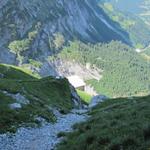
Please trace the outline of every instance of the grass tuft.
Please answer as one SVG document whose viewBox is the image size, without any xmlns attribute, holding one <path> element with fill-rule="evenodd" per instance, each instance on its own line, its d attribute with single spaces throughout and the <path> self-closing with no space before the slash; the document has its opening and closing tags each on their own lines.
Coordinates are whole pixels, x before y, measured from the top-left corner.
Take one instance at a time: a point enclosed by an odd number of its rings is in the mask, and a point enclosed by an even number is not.
<svg viewBox="0 0 150 150">
<path fill-rule="evenodd" d="M 150 146 L 150 96 L 146 97 L 142 97 L 130 99 L 126 98 L 110 99 L 105 101 L 98 105 L 90 111 L 91 118 L 86 122 L 74 125 L 75 131 L 66 135 L 65 140 L 66 140 L 65 144 L 61 143 L 57 148 L 59 150 L 63 150 L 67 149 L 72 150 L 105 150 L 103 149 L 110 150 L 142 150 L 140 149 L 147 150 Z"/>
</svg>

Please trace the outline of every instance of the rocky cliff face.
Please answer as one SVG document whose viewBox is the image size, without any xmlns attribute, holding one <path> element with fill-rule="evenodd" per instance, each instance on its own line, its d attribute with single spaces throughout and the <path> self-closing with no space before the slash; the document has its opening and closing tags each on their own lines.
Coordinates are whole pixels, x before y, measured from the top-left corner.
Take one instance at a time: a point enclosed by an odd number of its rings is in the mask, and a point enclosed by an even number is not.
<svg viewBox="0 0 150 150">
<path fill-rule="evenodd" d="M 34 0 L 1 0 L 0 3 L 0 62 L 9 63 L 16 63 L 15 56 L 16 55 L 12 54 L 8 48 L 8 45 L 13 41 L 18 40 L 29 39 L 30 43 L 28 49 L 22 54 L 25 58 L 24 61 L 26 61 L 30 58 L 34 58 L 44 60 L 48 55 L 52 55 L 54 52 L 54 44 L 53 42 L 57 33 L 61 34 L 64 39 L 63 43 L 69 40 L 73 39 L 77 39 L 81 40 L 85 42 L 95 42 L 117 40 L 115 39 L 121 40 L 124 42 L 129 43 L 128 36 L 120 27 L 109 19 L 101 9 L 97 6 L 96 1 L 88 0 Z M 58 49 L 60 48 L 58 45 Z"/>
</svg>

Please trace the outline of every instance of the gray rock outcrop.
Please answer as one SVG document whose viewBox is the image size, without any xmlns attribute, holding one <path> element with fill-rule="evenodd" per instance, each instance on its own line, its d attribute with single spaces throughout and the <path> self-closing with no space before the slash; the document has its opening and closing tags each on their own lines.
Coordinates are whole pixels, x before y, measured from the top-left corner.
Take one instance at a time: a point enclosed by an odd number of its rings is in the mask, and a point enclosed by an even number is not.
<svg viewBox="0 0 150 150">
<path fill-rule="evenodd" d="M 89 105 L 89 108 L 95 107 L 96 105 L 108 99 L 109 99 L 109 98 L 103 95 L 96 95 L 98 96 L 94 96 L 91 101 Z"/>
<path fill-rule="evenodd" d="M 9 105 L 10 109 L 16 110 L 17 109 L 21 109 L 22 107 L 20 103 L 14 103 Z"/>
<path fill-rule="evenodd" d="M 29 46 L 29 50 L 23 53 L 25 59 L 23 60 L 27 61 L 29 57 L 35 59 L 46 60 L 48 55 L 52 55 L 59 51 L 55 51 L 51 43 L 55 39 L 54 36 L 57 33 L 61 33 L 64 37 L 64 41 L 66 42 L 75 38 L 82 41 L 95 43 L 96 42 L 116 40 L 118 39 L 127 43 L 129 42 L 128 34 L 117 24 L 111 20 L 97 4 L 96 1 L 90 0 L 33 0 L 12 0 L 0 0 L 0 19 L 1 23 L 0 34 L 0 62 L 7 63 L 16 63 L 15 56 L 8 48 L 8 46 L 12 41 L 16 40 L 20 40 L 28 38 L 28 34 L 36 30 L 37 32 L 33 41 Z"/>
</svg>

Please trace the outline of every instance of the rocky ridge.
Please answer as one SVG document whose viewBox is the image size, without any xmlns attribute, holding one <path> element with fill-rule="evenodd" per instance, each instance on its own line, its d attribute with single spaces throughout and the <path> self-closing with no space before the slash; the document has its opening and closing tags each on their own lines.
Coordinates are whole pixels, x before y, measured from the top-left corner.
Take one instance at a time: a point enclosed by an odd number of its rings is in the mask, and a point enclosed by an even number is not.
<svg viewBox="0 0 150 150">
<path fill-rule="evenodd" d="M 98 7 L 96 1 L 88 0 L 45 0 L 44 2 L 41 0 L 33 0 L 35 1 L 27 0 L 13 0 L 15 1 L 7 0 L 1 0 L 0 5 L 0 50 L 0 62 L 13 64 L 17 64 L 16 56 L 10 52 L 8 45 L 12 42 L 16 40 L 30 40 L 27 50 L 21 54 L 24 58 L 24 62 L 28 62 L 30 58 L 31 59 L 43 60 L 47 59 L 47 56 L 52 55 L 60 50 L 62 45 L 58 45 L 54 42 L 58 41 L 54 38 L 59 37 L 64 38 L 62 44 L 67 42 L 69 40 L 78 39 L 85 42 L 89 42 L 93 43 L 98 42 L 105 42 L 113 40 L 120 40 L 126 43 L 129 43 L 128 34 L 122 30 L 119 25 L 115 23 L 106 15 L 102 9 Z M 55 49 L 54 47 L 58 47 Z"/>
</svg>

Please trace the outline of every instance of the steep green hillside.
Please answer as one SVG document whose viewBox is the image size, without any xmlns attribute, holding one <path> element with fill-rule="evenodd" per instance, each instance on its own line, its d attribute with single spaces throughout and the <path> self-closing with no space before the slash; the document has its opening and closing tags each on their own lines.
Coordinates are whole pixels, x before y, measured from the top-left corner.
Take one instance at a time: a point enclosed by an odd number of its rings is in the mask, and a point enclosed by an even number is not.
<svg viewBox="0 0 150 150">
<path fill-rule="evenodd" d="M 149 47 L 145 49 L 142 53 L 143 54 L 148 54 L 146 55 L 150 56 L 150 48 Z"/>
<path fill-rule="evenodd" d="M 131 13 L 127 11 L 122 10 L 123 4 L 126 8 L 128 3 L 129 6 L 133 6 L 132 5 L 131 1 L 127 2 L 127 4 L 126 5 L 126 0 L 123 0 L 119 3 L 123 3 L 121 9 L 119 6 L 119 8 L 112 2 L 108 0 L 108 3 L 107 0 L 102 3 L 100 0 L 100 5 L 108 15 L 111 19 L 120 24 L 123 29 L 128 32 L 131 40 L 134 46 L 138 48 L 144 47 L 148 45 L 149 45 L 150 41 L 150 26 L 147 25 L 138 14 L 134 13 Z M 132 7 L 136 9 L 140 8 L 140 3 L 137 3 L 138 6 L 136 7 L 137 6 Z"/>
<path fill-rule="evenodd" d="M 143 0 L 142 4 L 140 8 L 142 9 L 142 13 L 140 13 L 140 17 L 144 20 L 145 23 L 150 26 L 150 22 L 149 24 L 150 20 L 150 0 Z"/>
<path fill-rule="evenodd" d="M 133 14 L 139 17 L 150 27 L 150 22 L 149 24 L 150 18 L 150 0 L 131 0 L 133 1 L 129 0 L 99 0 L 101 1 L 109 3 L 113 5 L 114 7 L 123 12 L 129 12 L 131 16 Z"/>
<path fill-rule="evenodd" d="M 0 64 L 0 74 L 1 78 L 8 79 L 19 79 L 17 80 L 22 79 L 33 79 L 37 77 L 38 77 L 38 75 L 34 75 L 33 76 L 32 71 L 25 69 L 24 69 L 20 67 L 9 65 L 4 64 Z"/>
<path fill-rule="evenodd" d="M 111 43 L 107 44 L 102 44 L 92 45 L 90 44 L 86 45 L 82 43 L 78 42 L 71 43 L 70 46 L 66 47 L 61 53 L 59 57 L 66 60 L 72 61 L 76 61 L 85 65 L 87 64 L 85 63 L 90 63 L 92 67 L 96 66 L 101 69 L 103 70 L 102 77 L 100 81 L 94 80 L 87 81 L 88 83 L 93 85 L 95 89 L 98 93 L 102 93 L 105 95 L 112 97 L 128 96 L 133 95 L 144 95 L 149 93 L 150 87 L 150 63 L 145 60 L 141 55 L 137 53 L 131 48 L 126 45 L 119 42 L 112 41 Z"/>
<path fill-rule="evenodd" d="M 133 14 L 137 14 L 141 13 L 142 9 L 140 6 L 141 6 L 144 1 L 150 1 L 148 0 L 131 0 L 133 1 L 129 0 L 101 0 L 99 1 L 109 2 L 115 7 L 120 10 L 124 11 L 125 12 L 129 12 Z"/>
<path fill-rule="evenodd" d="M 75 125 L 74 127 L 76 130 L 72 133 L 67 134 L 67 140 L 64 140 L 61 145 L 58 146 L 58 150 L 67 150 L 65 149 L 74 150 L 122 150 L 120 149 L 127 150 L 148 150 L 150 147 L 150 96 L 146 97 L 136 98 L 131 99 L 123 98 L 107 100 L 99 105 L 90 112 L 91 117 L 87 122 L 80 124 Z"/>
<path fill-rule="evenodd" d="M 58 108 L 57 109 L 61 112 L 65 113 L 69 111 L 73 106 L 72 98 L 70 89 L 68 81 L 65 79 L 57 79 L 50 77 L 39 79 L 33 77 L 21 71 L 9 66 L 9 70 L 10 71 L 6 71 L 8 67 L 4 65 L 1 65 L 0 70 L 4 75 L 5 78 L 0 78 L 0 115 L 0 133 L 2 133 L 8 131 L 15 131 L 17 127 L 25 125 L 35 125 L 40 123 L 41 122 L 37 119 L 41 117 L 48 121 L 55 121 L 56 119 L 54 114 L 53 113 L 52 109 Z"/>
</svg>

